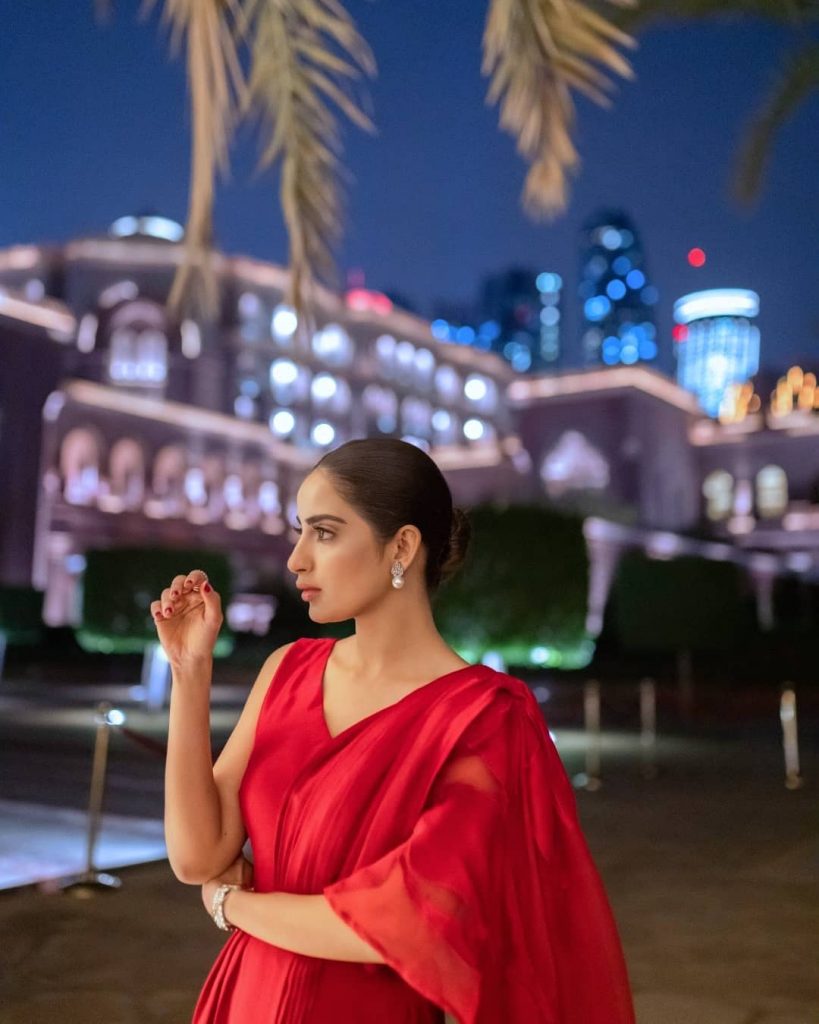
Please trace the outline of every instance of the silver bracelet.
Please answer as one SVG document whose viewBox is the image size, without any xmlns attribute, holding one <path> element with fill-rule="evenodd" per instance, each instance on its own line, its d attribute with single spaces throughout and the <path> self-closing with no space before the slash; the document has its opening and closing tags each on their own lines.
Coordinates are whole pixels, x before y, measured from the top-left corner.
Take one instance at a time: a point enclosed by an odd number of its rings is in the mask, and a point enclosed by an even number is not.
<svg viewBox="0 0 819 1024">
<path fill-rule="evenodd" d="M 225 919 L 223 906 L 227 893 L 233 890 L 239 890 L 243 887 L 236 884 L 222 883 L 215 891 L 212 900 L 212 906 L 211 913 L 214 921 L 219 929 L 226 931 L 234 931 L 236 927 L 232 925 Z"/>
</svg>

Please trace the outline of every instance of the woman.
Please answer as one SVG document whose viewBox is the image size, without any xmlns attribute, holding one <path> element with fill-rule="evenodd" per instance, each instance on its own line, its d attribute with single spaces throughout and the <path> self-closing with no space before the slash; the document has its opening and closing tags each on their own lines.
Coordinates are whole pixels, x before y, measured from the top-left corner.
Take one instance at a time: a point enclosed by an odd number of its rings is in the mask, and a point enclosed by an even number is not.
<svg viewBox="0 0 819 1024">
<path fill-rule="evenodd" d="M 535 700 L 522 680 L 459 658 L 437 633 L 430 596 L 464 559 L 470 529 L 436 463 L 417 446 L 394 439 L 361 439 L 326 453 L 303 482 L 297 494 L 299 538 L 287 563 L 316 624 L 355 619 L 355 633 L 347 638 L 301 638 L 274 651 L 263 665 L 236 726 L 215 764 L 210 761 L 209 708 L 212 650 L 222 622 L 220 599 L 199 569 L 176 577 L 151 608 L 173 673 L 166 780 L 165 832 L 171 869 L 182 882 L 202 885 L 203 902 L 219 926 L 232 931 L 202 987 L 193 1024 L 444 1024 L 634 1024 L 626 967 L 610 906 L 578 824 L 574 794 Z M 253 853 L 253 867 L 240 853 L 248 837 Z"/>
</svg>

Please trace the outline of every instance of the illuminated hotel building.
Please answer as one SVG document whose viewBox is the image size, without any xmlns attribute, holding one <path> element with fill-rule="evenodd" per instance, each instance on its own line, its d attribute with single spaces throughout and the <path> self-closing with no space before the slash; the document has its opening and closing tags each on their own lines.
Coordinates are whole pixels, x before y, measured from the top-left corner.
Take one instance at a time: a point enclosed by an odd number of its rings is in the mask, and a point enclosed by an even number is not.
<svg viewBox="0 0 819 1024">
<path fill-rule="evenodd" d="M 589 631 L 597 633 L 619 553 L 637 545 L 664 558 L 677 551 L 738 560 L 765 589 L 772 573 L 798 572 L 819 580 L 819 404 L 813 374 L 793 368 L 767 409 L 739 399 L 732 423 L 707 418 L 693 394 L 650 366 L 625 364 L 520 375 L 499 353 L 436 338 L 428 321 L 395 309 L 386 296 L 357 288 L 340 295 L 318 289 L 315 333 L 302 332 L 286 302 L 287 270 L 260 261 L 214 253 L 222 308 L 209 328 L 169 316 L 165 302 L 182 254 L 180 226 L 159 218 L 123 218 L 107 235 L 54 246 L 21 245 L 0 252 L 0 585 L 33 585 L 44 592 L 44 617 L 50 626 L 76 623 L 86 550 L 122 546 L 180 547 L 194 544 L 228 553 L 238 592 L 252 595 L 261 578 L 285 571 L 296 489 L 322 453 L 353 437 L 401 437 L 427 450 L 448 478 L 456 504 L 467 507 L 485 501 L 543 502 L 584 512 L 590 559 Z"/>
<path fill-rule="evenodd" d="M 760 357 L 760 333 L 753 321 L 759 310 L 759 297 L 753 290 L 725 288 L 697 292 L 679 298 L 674 305 L 674 338 L 678 381 L 682 387 L 696 395 L 704 411 L 715 418 L 719 415 L 731 385 L 746 381 L 758 372 Z"/>
<path fill-rule="evenodd" d="M 582 227 L 580 280 L 578 291 L 581 307 L 581 362 L 587 365 L 630 365 L 656 362 L 659 350 L 654 310 L 658 297 L 657 290 L 648 279 L 643 250 L 637 230 L 630 218 L 620 211 L 602 211 L 586 221 Z"/>
</svg>

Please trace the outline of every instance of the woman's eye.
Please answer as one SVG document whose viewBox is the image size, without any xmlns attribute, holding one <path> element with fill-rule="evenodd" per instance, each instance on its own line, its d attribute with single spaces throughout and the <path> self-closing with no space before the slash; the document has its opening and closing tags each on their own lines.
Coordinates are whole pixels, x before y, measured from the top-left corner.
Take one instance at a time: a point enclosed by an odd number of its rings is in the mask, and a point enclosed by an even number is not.
<svg viewBox="0 0 819 1024">
<path fill-rule="evenodd" d="M 328 538 L 334 536 L 326 528 L 319 526 L 313 528 L 317 534 L 320 534 L 319 541 L 322 541 L 326 539 L 323 535 L 327 534 Z M 301 535 L 303 529 L 295 527 L 291 527 L 291 533 L 297 537 Z"/>
</svg>

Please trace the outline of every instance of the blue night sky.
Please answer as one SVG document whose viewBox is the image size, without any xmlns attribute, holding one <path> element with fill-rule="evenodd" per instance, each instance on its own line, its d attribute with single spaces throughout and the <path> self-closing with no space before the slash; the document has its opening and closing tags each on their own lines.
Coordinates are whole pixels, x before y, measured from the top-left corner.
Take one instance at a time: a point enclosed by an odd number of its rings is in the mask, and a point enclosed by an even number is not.
<svg viewBox="0 0 819 1024">
<path fill-rule="evenodd" d="M 633 217 L 644 242 L 649 278 L 658 286 L 661 365 L 670 370 L 672 299 L 689 290 L 719 286 L 751 287 L 761 294 L 762 364 L 783 369 L 794 359 L 819 369 L 819 190 L 816 166 L 819 138 L 819 97 L 804 105 L 779 136 L 761 201 L 751 211 L 737 207 L 728 192 L 733 150 L 756 104 L 773 81 L 794 32 L 753 20 L 658 26 L 643 35 L 633 58 L 637 79 L 619 84 L 610 111 L 580 100 L 576 138 L 583 161 L 566 214 L 551 223 L 532 223 L 518 203 L 525 172 L 511 138 L 497 128 L 497 110 L 485 107 L 486 80 L 480 76 L 480 47 L 485 6 L 472 0 L 350 1 L 349 8 L 375 52 L 381 71 L 371 90 L 379 135 L 368 137 L 352 127 L 345 131 L 346 159 L 354 179 L 349 193 L 347 234 L 338 255 L 340 269 L 361 268 L 370 287 L 398 290 L 429 315 L 436 301 L 469 302 L 484 276 L 513 264 L 561 272 L 567 285 L 566 335 L 571 352 L 577 344 L 578 225 L 601 205 L 621 207 Z M 184 221 L 189 152 L 184 66 L 168 56 L 167 34 L 156 15 L 140 22 L 134 0 L 121 0 L 109 25 L 95 23 L 92 0 L 75 0 L 44 5 L 0 0 L 4 31 L 0 39 L 2 158 L 0 162 L 0 244 L 58 241 L 101 232 L 120 215 L 148 208 Z M 235 144 L 231 180 L 220 188 L 216 218 L 217 239 L 224 250 L 282 263 L 287 253 L 273 173 L 253 177 L 258 141 L 246 129 Z M 708 262 L 700 271 L 687 267 L 686 252 L 694 245 L 707 250 Z"/>
</svg>

